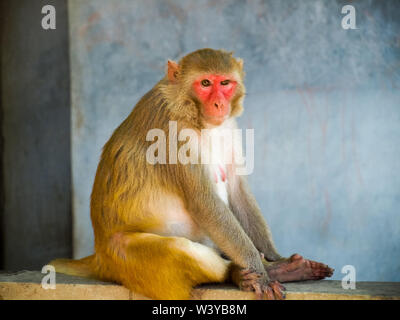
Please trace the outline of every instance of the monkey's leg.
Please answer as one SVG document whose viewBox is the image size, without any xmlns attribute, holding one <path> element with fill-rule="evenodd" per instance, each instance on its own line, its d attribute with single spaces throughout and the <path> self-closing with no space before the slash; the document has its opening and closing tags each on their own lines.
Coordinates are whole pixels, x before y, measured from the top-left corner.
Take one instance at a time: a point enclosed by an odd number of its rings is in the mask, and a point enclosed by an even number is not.
<svg viewBox="0 0 400 320">
<path fill-rule="evenodd" d="M 334 270 L 325 264 L 305 259 L 299 254 L 293 254 L 291 257 L 274 262 L 263 261 L 265 268 L 271 280 L 276 281 L 283 282 L 287 282 L 309 280 L 319 280 L 328 277 L 332 276 Z"/>
<path fill-rule="evenodd" d="M 230 261 L 221 258 L 215 250 L 198 243 L 179 237 L 165 237 L 153 234 L 120 232 L 112 236 L 108 246 L 107 254 L 100 258 L 101 264 L 104 264 L 104 270 L 107 270 L 107 274 L 103 274 L 103 278 L 107 278 L 121 283 L 129 289 L 155 299 L 188 299 L 192 288 L 198 284 L 210 282 L 224 282 L 229 275 Z"/>
</svg>

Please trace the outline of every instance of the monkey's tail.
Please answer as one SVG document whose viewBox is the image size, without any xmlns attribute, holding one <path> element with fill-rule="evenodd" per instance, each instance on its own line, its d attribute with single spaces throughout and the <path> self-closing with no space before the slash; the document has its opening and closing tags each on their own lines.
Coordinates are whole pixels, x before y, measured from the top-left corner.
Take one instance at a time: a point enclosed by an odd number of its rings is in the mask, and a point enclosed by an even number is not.
<svg viewBox="0 0 400 320">
<path fill-rule="evenodd" d="M 94 271 L 93 264 L 95 256 L 93 255 L 78 260 L 68 259 L 56 259 L 48 263 L 56 268 L 56 272 L 70 275 L 96 279 L 97 277 Z"/>
</svg>

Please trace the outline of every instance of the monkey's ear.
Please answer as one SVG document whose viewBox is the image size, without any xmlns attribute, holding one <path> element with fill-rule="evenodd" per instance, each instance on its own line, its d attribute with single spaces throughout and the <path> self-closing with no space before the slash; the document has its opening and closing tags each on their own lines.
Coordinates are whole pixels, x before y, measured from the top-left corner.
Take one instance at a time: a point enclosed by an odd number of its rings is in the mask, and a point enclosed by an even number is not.
<svg viewBox="0 0 400 320">
<path fill-rule="evenodd" d="M 171 60 L 168 60 L 167 67 L 167 75 L 170 82 L 174 83 L 178 80 L 177 79 L 180 69 L 179 64 Z"/>
<path fill-rule="evenodd" d="M 239 58 L 238 58 L 237 61 L 239 65 L 240 68 L 243 69 L 243 62 L 244 64 L 243 59 Z"/>
</svg>

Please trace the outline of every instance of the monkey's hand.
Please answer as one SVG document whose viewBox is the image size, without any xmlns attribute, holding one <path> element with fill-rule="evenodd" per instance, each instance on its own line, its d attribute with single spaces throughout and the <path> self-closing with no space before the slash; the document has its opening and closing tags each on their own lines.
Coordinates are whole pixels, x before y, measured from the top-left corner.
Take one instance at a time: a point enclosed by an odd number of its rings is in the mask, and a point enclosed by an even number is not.
<svg viewBox="0 0 400 320">
<path fill-rule="evenodd" d="M 239 282 L 239 288 L 244 291 L 254 291 L 258 299 L 277 300 L 281 300 L 285 299 L 285 287 L 281 285 L 278 281 L 271 281 L 266 273 L 262 273 L 249 269 L 242 269 L 239 273 L 240 277 Z"/>
</svg>

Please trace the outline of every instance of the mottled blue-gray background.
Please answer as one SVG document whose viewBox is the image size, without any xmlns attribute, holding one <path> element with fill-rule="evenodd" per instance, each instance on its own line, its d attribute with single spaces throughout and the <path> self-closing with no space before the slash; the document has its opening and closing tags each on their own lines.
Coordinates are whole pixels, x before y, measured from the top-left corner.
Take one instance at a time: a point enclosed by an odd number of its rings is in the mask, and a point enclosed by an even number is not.
<svg viewBox="0 0 400 320">
<path fill-rule="evenodd" d="M 278 249 L 284 256 L 296 252 L 324 262 L 336 268 L 334 279 L 342 279 L 341 268 L 349 263 L 357 269 L 357 280 L 400 281 L 400 1 L 351 1 L 356 10 L 356 30 L 344 30 L 341 26 L 341 8 L 347 1 L 189 1 L 69 0 L 72 107 L 72 158 L 74 226 L 74 250 L 76 258 L 92 253 L 93 238 L 89 215 L 89 198 L 96 168 L 102 147 L 118 124 L 128 115 L 138 99 L 162 77 L 167 59 L 177 59 L 196 49 L 208 47 L 232 50 L 245 61 L 247 94 L 245 102 L 245 112 L 238 122 L 242 128 L 255 128 L 255 172 L 248 179 L 265 216 L 270 223 Z"/>
</svg>

